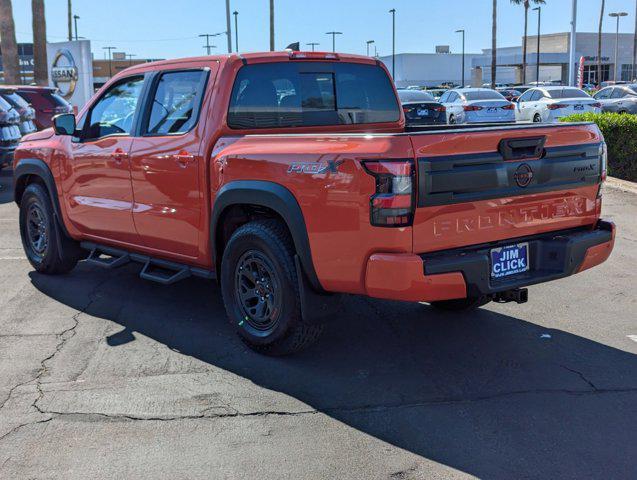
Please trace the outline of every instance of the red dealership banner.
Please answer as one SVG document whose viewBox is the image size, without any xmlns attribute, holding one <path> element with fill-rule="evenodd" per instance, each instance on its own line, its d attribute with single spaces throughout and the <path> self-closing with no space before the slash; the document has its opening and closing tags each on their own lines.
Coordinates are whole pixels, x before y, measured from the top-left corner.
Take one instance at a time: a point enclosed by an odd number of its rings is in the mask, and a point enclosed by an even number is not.
<svg viewBox="0 0 637 480">
<path fill-rule="evenodd" d="M 584 63 L 585 59 L 582 55 L 579 60 L 578 77 L 578 87 L 581 89 L 583 87 L 584 79 Z"/>
</svg>

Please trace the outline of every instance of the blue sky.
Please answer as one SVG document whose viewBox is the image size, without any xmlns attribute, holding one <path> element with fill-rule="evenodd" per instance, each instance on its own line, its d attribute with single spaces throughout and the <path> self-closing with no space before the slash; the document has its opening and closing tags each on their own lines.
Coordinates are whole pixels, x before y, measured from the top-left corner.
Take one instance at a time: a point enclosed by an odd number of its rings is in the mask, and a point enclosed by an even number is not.
<svg viewBox="0 0 637 480">
<path fill-rule="evenodd" d="M 333 30 L 344 32 L 337 39 L 337 51 L 365 54 L 365 40 L 375 40 L 380 55 L 391 54 L 391 17 L 387 10 L 396 8 L 397 52 L 433 52 L 436 44 L 449 44 L 454 52 L 460 52 L 460 35 L 452 33 L 457 29 L 466 28 L 467 52 L 477 52 L 490 46 L 491 26 L 491 0 L 275 0 L 276 48 L 281 49 L 293 41 L 321 43 L 317 49 L 331 50 L 331 38 L 325 32 Z M 91 39 L 96 59 L 103 56 L 102 46 L 110 45 L 143 58 L 169 58 L 198 55 L 204 52 L 202 39 L 196 36 L 201 33 L 215 33 L 225 30 L 225 0 L 73 0 L 74 12 L 82 18 L 78 21 L 79 35 Z M 231 9 L 239 11 L 239 45 L 241 51 L 268 50 L 268 0 L 231 0 Z M 510 0 L 498 0 L 499 25 L 498 46 L 519 45 L 523 30 L 523 7 L 510 4 Z M 552 33 L 569 30 L 571 0 L 546 0 L 542 16 L 542 33 Z M 66 38 L 66 0 L 45 0 L 47 17 L 48 41 L 60 41 Z M 12 0 L 18 41 L 31 41 L 31 13 L 29 0 Z M 579 0 L 578 31 L 596 31 L 601 0 Z M 630 14 L 621 21 L 620 32 L 633 33 L 635 23 L 635 0 L 606 0 L 606 12 L 623 10 Z M 615 32 L 615 20 L 605 16 L 604 31 Z M 227 52 L 225 37 L 218 37 L 216 52 Z M 536 13 L 531 11 L 529 25 L 530 33 L 536 30 Z"/>
</svg>

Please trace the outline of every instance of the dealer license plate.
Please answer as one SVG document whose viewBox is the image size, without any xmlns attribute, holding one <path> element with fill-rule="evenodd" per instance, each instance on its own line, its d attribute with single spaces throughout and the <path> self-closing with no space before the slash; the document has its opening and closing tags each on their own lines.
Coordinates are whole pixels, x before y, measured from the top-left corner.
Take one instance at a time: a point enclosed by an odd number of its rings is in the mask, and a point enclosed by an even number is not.
<svg viewBox="0 0 637 480">
<path fill-rule="evenodd" d="M 527 242 L 491 249 L 490 253 L 491 261 L 491 278 L 501 278 L 521 273 L 529 270 L 529 244 Z"/>
</svg>

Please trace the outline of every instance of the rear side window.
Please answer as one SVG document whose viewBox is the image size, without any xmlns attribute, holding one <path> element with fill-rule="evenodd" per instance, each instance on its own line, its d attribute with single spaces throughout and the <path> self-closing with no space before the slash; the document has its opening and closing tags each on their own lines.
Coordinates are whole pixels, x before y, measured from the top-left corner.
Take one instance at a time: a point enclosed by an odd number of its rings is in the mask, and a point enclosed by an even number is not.
<svg viewBox="0 0 637 480">
<path fill-rule="evenodd" d="M 394 91 L 388 77 L 380 67 L 371 65 L 307 62 L 281 62 L 274 63 L 247 65 L 239 70 L 232 91 L 227 122 L 230 128 L 241 129 L 291 127 L 373 123 L 399 121 L 399 110 Z"/>
<path fill-rule="evenodd" d="M 161 135 L 185 133 L 194 127 L 197 121 L 203 91 L 208 72 L 202 70 L 163 73 L 157 82 L 150 112 L 146 133 L 152 135 Z"/>
</svg>

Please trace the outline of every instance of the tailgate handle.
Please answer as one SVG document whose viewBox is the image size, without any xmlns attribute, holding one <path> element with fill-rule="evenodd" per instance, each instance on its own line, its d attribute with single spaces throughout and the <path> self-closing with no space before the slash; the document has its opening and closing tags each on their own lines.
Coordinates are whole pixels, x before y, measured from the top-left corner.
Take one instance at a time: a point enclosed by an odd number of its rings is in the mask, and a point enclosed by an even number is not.
<svg viewBox="0 0 637 480">
<path fill-rule="evenodd" d="M 504 160 L 515 160 L 531 158 L 541 158 L 544 153 L 544 145 L 546 140 L 546 136 L 541 136 L 537 137 L 518 138 L 506 139 L 502 139 L 499 144 L 498 149 Z"/>
</svg>

